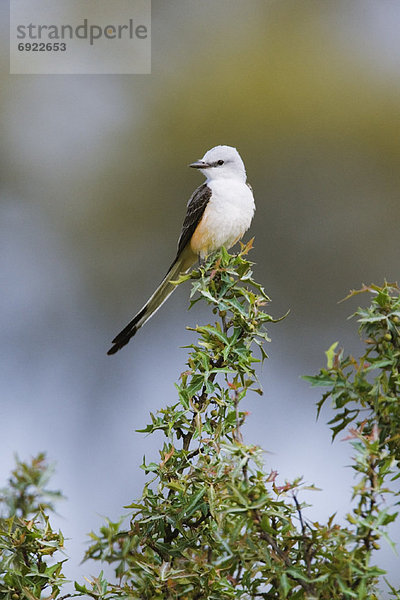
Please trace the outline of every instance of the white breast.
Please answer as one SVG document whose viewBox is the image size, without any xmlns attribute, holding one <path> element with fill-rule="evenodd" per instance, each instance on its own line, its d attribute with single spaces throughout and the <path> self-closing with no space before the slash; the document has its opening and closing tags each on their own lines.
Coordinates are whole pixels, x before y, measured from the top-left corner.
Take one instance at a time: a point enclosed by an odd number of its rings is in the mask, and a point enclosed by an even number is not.
<svg viewBox="0 0 400 600">
<path fill-rule="evenodd" d="M 233 179 L 217 179 L 206 183 L 211 188 L 212 194 L 199 224 L 192 238 L 191 245 L 192 250 L 203 258 L 223 246 L 230 248 L 240 239 L 250 226 L 255 210 L 255 205 L 252 191 L 244 181 Z"/>
</svg>

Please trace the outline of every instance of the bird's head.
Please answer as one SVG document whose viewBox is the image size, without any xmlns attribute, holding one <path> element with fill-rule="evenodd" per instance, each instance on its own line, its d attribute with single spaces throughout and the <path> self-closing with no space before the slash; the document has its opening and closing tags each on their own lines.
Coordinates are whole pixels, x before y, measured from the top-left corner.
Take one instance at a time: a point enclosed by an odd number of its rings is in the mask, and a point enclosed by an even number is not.
<svg viewBox="0 0 400 600">
<path fill-rule="evenodd" d="M 206 152 L 202 159 L 195 162 L 188 166 L 198 169 L 206 176 L 207 180 L 221 178 L 235 178 L 246 181 L 246 173 L 244 164 L 236 148 L 225 145 L 219 145 Z"/>
</svg>

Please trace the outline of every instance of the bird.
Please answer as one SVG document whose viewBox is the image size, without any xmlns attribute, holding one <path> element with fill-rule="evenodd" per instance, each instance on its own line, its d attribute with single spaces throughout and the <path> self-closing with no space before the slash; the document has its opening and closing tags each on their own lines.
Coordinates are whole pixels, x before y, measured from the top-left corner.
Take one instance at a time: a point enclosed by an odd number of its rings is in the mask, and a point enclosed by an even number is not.
<svg viewBox="0 0 400 600">
<path fill-rule="evenodd" d="M 106 354 L 113 355 L 126 345 L 137 332 L 155 313 L 167 299 L 175 289 L 174 281 L 181 275 L 187 273 L 198 259 L 203 260 L 209 255 L 223 246 L 228 249 L 235 245 L 249 228 L 255 211 L 255 205 L 252 188 L 248 182 L 244 163 L 236 148 L 226 145 L 218 145 L 207 151 L 201 159 L 191 163 L 190 167 L 198 170 L 206 177 L 206 181 L 195 190 L 189 200 L 186 213 L 178 243 L 176 256 L 161 283 L 146 303 L 130 322 L 112 341 L 112 345 Z"/>
</svg>

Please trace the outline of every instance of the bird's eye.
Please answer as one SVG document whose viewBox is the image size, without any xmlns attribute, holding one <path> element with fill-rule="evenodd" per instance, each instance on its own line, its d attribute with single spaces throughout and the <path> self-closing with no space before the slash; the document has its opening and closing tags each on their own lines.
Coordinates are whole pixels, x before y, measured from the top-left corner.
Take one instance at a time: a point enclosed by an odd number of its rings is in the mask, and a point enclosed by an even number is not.
<svg viewBox="0 0 400 600">
<path fill-rule="evenodd" d="M 224 160 L 219 160 L 218 159 L 217 164 L 221 166 L 222 165 L 224 164 Z"/>
</svg>

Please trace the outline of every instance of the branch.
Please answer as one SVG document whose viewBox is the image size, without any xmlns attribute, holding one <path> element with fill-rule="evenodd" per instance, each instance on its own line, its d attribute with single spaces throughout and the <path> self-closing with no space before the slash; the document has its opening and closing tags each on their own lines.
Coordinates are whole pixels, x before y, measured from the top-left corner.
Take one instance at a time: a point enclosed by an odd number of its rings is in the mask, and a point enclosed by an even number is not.
<svg viewBox="0 0 400 600">
<path fill-rule="evenodd" d="M 277 557 L 281 559 L 284 563 L 287 568 L 293 568 L 293 564 L 285 552 L 280 548 L 275 540 L 271 535 L 264 531 L 259 531 L 259 537 L 267 542 L 273 549 Z M 316 591 L 313 585 L 308 583 L 301 579 L 297 579 L 293 574 L 288 574 L 292 579 L 296 581 L 308 594 L 312 595 L 316 595 Z M 261 515 L 257 509 L 255 512 L 255 522 L 258 526 L 261 520 Z"/>
</svg>

